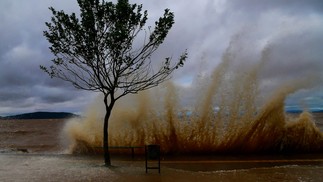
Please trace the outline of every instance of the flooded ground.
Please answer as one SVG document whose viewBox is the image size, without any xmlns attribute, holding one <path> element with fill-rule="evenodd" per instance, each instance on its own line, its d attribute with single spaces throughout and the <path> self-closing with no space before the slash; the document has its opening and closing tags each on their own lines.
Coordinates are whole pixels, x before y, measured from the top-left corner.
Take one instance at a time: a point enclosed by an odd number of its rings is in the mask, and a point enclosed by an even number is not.
<svg viewBox="0 0 323 182">
<path fill-rule="evenodd" d="M 216 155 L 210 156 L 202 155 L 182 156 L 184 155 L 162 156 L 161 169 L 161 174 L 156 170 L 149 170 L 148 174 L 145 173 L 145 165 L 143 156 L 137 155 L 133 161 L 129 155 L 122 156 L 116 155 L 112 155 L 112 163 L 114 167 L 110 168 L 103 167 L 103 160 L 102 156 L 80 155 L 67 154 L 66 149 L 67 145 L 62 134 L 62 129 L 65 124 L 65 120 L 0 120 L 0 180 L 5 182 L 10 181 L 198 181 L 261 181 L 321 181 L 323 178 L 323 154 L 319 153 L 313 154 L 286 154 L 254 155 Z M 317 126 L 322 130 L 320 123 L 322 116 L 321 114 L 317 114 L 313 117 L 318 121 Z"/>
<path fill-rule="evenodd" d="M 320 181 L 323 177 L 323 164 L 321 159 L 298 161 L 284 161 L 283 164 L 278 161 L 184 161 L 163 161 L 160 175 L 156 170 L 150 170 L 148 174 L 145 173 L 145 169 L 144 162 L 139 160 L 112 160 L 115 167 L 109 168 L 104 167 L 101 158 L 97 157 L 66 155 L 54 155 L 10 154 L 0 154 L 0 181 L 197 181 L 268 181 Z M 225 166 L 229 168 L 236 167 L 239 169 L 225 169 L 219 170 Z"/>
</svg>

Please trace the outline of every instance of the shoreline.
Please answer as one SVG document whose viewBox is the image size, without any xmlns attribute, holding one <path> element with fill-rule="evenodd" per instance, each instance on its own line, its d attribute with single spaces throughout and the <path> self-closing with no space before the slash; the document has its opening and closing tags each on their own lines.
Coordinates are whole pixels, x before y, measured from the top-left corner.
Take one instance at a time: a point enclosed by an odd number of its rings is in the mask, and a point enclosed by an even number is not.
<svg viewBox="0 0 323 182">
<path fill-rule="evenodd" d="M 94 181 L 175 181 L 194 181 L 199 180 L 208 181 L 212 180 L 227 181 L 293 181 L 301 179 L 307 181 L 317 181 L 323 178 L 322 169 L 323 171 L 323 159 L 298 159 L 294 161 L 270 160 L 253 160 L 248 161 L 246 160 L 240 161 L 236 160 L 214 161 L 194 161 L 190 160 L 184 161 L 167 160 L 161 161 L 161 172 L 159 175 L 158 170 L 149 170 L 147 174 L 145 172 L 145 163 L 142 159 L 130 160 L 127 158 L 112 158 L 112 164 L 114 167 L 108 168 L 104 166 L 102 157 L 93 157 L 81 155 L 62 154 L 58 155 L 52 154 L 0 154 L 0 181 Z"/>
<path fill-rule="evenodd" d="M 265 167 L 285 166 L 294 165 L 304 165 L 323 166 L 323 154 L 304 154 L 300 155 L 294 155 L 284 156 L 280 155 L 260 156 L 239 156 L 241 157 L 233 156 L 215 156 L 212 158 L 207 158 L 204 156 L 199 156 L 191 157 L 187 156 L 175 157 L 161 157 L 161 166 L 166 166 L 172 168 L 180 169 L 190 171 L 214 171 L 223 170 L 246 169 Z M 104 159 L 102 155 L 85 155 L 45 153 L 40 154 L 38 153 L 0 153 L 0 157 L 4 157 L 6 156 L 10 158 L 14 157 L 23 158 L 54 158 L 66 160 L 66 159 L 71 160 L 82 161 L 86 163 L 90 162 L 99 165 L 103 164 Z M 128 155 L 112 155 L 111 160 L 112 164 L 117 163 L 144 164 L 145 160 L 144 156 L 140 155 L 133 159 Z"/>
</svg>

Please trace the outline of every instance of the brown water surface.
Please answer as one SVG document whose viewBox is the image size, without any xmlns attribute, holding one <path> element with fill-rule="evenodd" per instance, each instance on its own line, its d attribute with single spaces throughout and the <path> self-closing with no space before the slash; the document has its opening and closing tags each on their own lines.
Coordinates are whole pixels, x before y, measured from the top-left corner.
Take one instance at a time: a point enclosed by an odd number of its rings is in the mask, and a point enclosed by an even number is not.
<svg viewBox="0 0 323 182">
<path fill-rule="evenodd" d="M 65 120 L 0 120 L 0 152 L 0 181 L 112 181 L 209 181 L 314 181 L 320 181 L 323 177 L 323 158 L 322 154 L 300 154 L 268 155 L 213 155 L 209 156 L 205 155 L 184 155 L 162 156 L 161 169 L 161 175 L 155 170 L 150 170 L 148 174 L 145 173 L 145 169 L 143 156 L 137 155 L 133 161 L 129 155 L 124 156 L 112 155 L 112 164 L 116 167 L 110 168 L 104 167 L 102 156 L 80 155 L 64 154 L 66 150 L 67 145 L 64 144 L 64 138 L 61 132 L 64 126 Z M 28 153 L 25 152 L 17 149 L 27 149 Z"/>
</svg>

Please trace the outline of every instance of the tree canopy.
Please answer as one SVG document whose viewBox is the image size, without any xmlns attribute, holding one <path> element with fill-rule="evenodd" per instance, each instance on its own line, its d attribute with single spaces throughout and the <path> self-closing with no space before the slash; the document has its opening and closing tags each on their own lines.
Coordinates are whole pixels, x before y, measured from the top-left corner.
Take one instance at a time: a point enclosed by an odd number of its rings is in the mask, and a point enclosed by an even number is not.
<svg viewBox="0 0 323 182">
<path fill-rule="evenodd" d="M 163 42 L 174 23 L 174 14 L 168 9 L 166 9 L 163 16 L 156 21 L 154 30 L 149 29 L 144 29 L 148 15 L 147 11 L 142 11 L 142 5 L 133 4 L 129 4 L 127 0 L 119 0 L 117 4 L 110 2 L 95 0 L 78 0 L 80 8 L 80 18 L 73 12 L 70 16 L 63 11 L 56 11 L 52 6 L 50 9 L 53 14 L 51 22 L 46 22 L 49 31 L 44 31 L 44 35 L 51 44 L 50 49 L 56 58 L 51 61 L 55 64 L 48 68 L 41 66 L 52 77 L 56 77 L 72 83 L 77 88 L 86 90 L 99 91 L 107 94 L 113 90 L 121 91 L 117 98 L 119 98 L 129 93 L 133 93 L 153 87 L 166 80 L 172 72 L 183 64 L 187 56 L 186 52 L 183 53 L 177 63 L 171 65 L 171 58 L 167 56 L 158 69 L 154 70 L 152 63 L 151 56 Z M 133 45 L 136 38 L 140 32 L 144 32 L 146 36 L 142 42 L 142 46 L 134 48 Z"/>
</svg>

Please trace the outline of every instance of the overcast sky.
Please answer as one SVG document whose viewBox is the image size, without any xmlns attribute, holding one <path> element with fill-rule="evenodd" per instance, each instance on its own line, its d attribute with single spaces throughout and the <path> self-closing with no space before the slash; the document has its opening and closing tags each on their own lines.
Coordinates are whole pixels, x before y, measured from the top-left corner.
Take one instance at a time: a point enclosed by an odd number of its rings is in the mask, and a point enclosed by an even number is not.
<svg viewBox="0 0 323 182">
<path fill-rule="evenodd" d="M 310 108 L 323 108 L 323 85 L 320 80 L 323 76 L 323 4 L 322 0 L 206 0 L 154 0 L 141 1 L 137 0 L 129 2 L 143 3 L 143 8 L 148 10 L 148 25 L 153 25 L 154 21 L 162 15 L 164 9 L 168 8 L 175 13 L 175 24 L 165 42 L 157 53 L 156 58 L 170 56 L 175 58 L 188 48 L 189 56 L 186 66 L 174 74 L 174 81 L 181 86 L 190 87 L 193 77 L 200 73 L 209 73 L 218 65 L 225 50 L 232 43 L 236 48 L 241 62 L 251 62 L 259 60 L 260 54 L 265 47 L 270 47 L 271 51 L 270 57 L 264 66 L 260 82 L 264 88 L 276 87 L 282 84 L 287 80 L 298 79 L 304 79 L 315 80 L 311 89 L 307 88 L 302 89 L 287 99 L 287 107 L 294 107 L 302 101 L 306 101 Z M 79 113 L 95 98 L 96 94 L 75 89 L 68 83 L 55 79 L 51 79 L 39 69 L 39 64 L 48 65 L 52 55 L 48 49 L 49 45 L 42 33 L 46 28 L 44 22 L 49 21 L 51 16 L 48 6 L 53 6 L 58 10 L 63 9 L 67 12 L 78 12 L 77 0 L 0 0 L 0 116 L 19 113 L 41 111 L 63 111 Z"/>
</svg>

